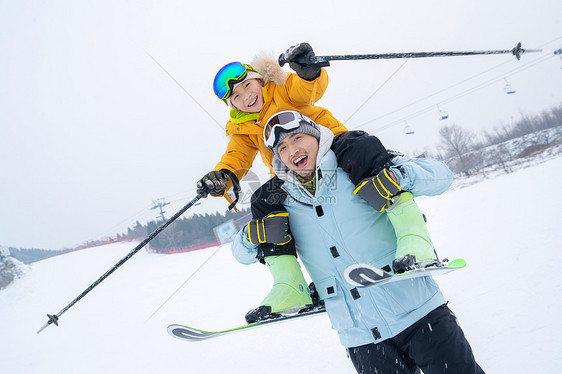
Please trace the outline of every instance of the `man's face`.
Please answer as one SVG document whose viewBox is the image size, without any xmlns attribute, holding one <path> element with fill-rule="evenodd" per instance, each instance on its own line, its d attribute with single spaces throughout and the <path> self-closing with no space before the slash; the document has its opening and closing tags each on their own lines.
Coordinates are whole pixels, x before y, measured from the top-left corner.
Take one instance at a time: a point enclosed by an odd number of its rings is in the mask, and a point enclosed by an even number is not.
<svg viewBox="0 0 562 374">
<path fill-rule="evenodd" d="M 233 105 L 239 110 L 250 113 L 256 113 L 261 111 L 264 103 L 261 80 L 256 79 L 249 79 L 235 85 L 230 100 Z"/>
<path fill-rule="evenodd" d="M 316 163 L 319 147 L 319 142 L 314 136 L 302 133 L 293 133 L 281 140 L 278 146 L 277 151 L 283 163 L 291 170 L 292 170 L 309 182 L 315 175 Z"/>
</svg>

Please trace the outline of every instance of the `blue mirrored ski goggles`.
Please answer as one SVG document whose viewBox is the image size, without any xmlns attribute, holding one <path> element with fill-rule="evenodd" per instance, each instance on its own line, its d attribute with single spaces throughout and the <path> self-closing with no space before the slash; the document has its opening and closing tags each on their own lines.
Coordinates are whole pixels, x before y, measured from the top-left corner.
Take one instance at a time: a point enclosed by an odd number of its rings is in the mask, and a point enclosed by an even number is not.
<svg viewBox="0 0 562 374">
<path fill-rule="evenodd" d="M 220 69 L 216 75 L 213 84 L 213 89 L 215 94 L 219 99 L 224 100 L 228 98 L 231 95 L 234 85 L 242 81 L 246 78 L 248 71 L 252 71 L 257 72 L 252 66 L 238 62 L 231 62 Z"/>
</svg>

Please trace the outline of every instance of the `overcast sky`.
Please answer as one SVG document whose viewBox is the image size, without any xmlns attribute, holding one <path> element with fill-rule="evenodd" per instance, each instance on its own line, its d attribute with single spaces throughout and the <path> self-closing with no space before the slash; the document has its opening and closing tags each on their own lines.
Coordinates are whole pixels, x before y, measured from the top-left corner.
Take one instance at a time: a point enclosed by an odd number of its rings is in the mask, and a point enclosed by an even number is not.
<svg viewBox="0 0 562 374">
<path fill-rule="evenodd" d="M 552 52 L 562 47 L 562 1 L 485 0 L 380 2 L 376 1 L 289 1 L 270 3 L 235 2 L 224 0 L 198 2 L 178 1 L 54 1 L 0 0 L 0 200 L 0 245 L 59 249 L 125 231 L 128 226 L 156 218 L 157 212 L 151 209 L 154 199 L 166 198 L 167 218 L 195 196 L 195 181 L 214 166 L 225 149 L 224 125 L 228 117 L 227 107 L 213 95 L 211 84 L 217 70 L 229 61 L 249 62 L 261 50 L 277 55 L 292 45 L 307 40 L 319 55 L 430 51 L 512 49 L 520 40 L 525 48 L 543 48 L 543 52 L 524 55 L 520 61 L 509 55 L 414 59 L 409 60 L 335 61 L 329 69 L 330 87 L 318 105 L 326 107 L 351 129 L 362 129 L 378 136 L 387 147 L 410 153 L 436 149 L 438 127 L 454 123 L 477 132 L 506 124 L 520 117 L 521 113 L 535 114 L 562 102 L 562 60 Z M 218 210 L 224 213 L 227 204 L 222 199 L 208 198 L 185 214 Z M 255 172 L 263 183 L 267 179 L 264 167 L 257 162 Z M 440 121 L 438 107 L 449 114 L 448 120 Z M 508 95 L 504 91 L 507 82 L 518 92 Z M 416 132 L 412 135 L 404 135 L 405 125 Z M 183 86 L 184 92 L 167 73 Z"/>
</svg>

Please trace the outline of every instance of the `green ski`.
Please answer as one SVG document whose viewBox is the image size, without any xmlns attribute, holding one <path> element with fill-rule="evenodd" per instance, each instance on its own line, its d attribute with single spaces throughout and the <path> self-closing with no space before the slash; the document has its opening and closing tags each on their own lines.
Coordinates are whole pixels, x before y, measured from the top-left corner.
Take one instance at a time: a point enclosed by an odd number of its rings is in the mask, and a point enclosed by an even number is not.
<svg viewBox="0 0 562 374">
<path fill-rule="evenodd" d="M 398 274 L 395 274 L 367 263 L 356 263 L 348 266 L 344 271 L 344 277 L 349 284 L 355 287 L 361 288 L 380 285 L 403 280 L 426 276 L 440 275 L 466 267 L 466 261 L 460 258 L 451 261 L 445 260 L 436 265 L 417 269 Z"/>
<path fill-rule="evenodd" d="M 169 334 L 179 339 L 187 341 L 199 341 L 237 332 L 244 331 L 253 328 L 300 318 L 324 313 L 327 310 L 323 307 L 319 307 L 312 310 L 293 315 L 281 316 L 237 327 L 229 329 L 217 331 L 209 331 L 183 325 L 175 324 L 168 326 L 167 330 Z"/>
</svg>

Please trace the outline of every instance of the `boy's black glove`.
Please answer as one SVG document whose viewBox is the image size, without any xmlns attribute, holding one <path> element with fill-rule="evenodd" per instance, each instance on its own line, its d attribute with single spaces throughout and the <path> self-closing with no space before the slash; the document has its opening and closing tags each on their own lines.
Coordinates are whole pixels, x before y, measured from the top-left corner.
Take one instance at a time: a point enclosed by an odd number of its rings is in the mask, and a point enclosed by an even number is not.
<svg viewBox="0 0 562 374">
<path fill-rule="evenodd" d="M 383 169 L 377 176 L 366 178 L 357 185 L 353 193 L 361 197 L 375 209 L 380 212 L 383 211 L 387 203 L 388 199 L 402 191 L 400 187 L 392 178 L 388 173 L 388 169 Z"/>
<path fill-rule="evenodd" d="M 250 221 L 247 226 L 247 233 L 249 241 L 254 245 L 257 245 L 267 243 L 278 245 L 283 245 L 289 243 L 292 239 L 291 235 L 288 232 L 289 227 L 288 214 L 287 212 L 276 211 L 269 214 L 263 218 Z"/>
<path fill-rule="evenodd" d="M 211 171 L 198 181 L 197 181 L 196 185 L 198 189 L 203 190 L 207 192 L 213 196 L 220 196 L 224 195 L 226 187 L 226 183 L 228 182 L 228 176 L 221 171 Z"/>
<path fill-rule="evenodd" d="M 290 67 L 296 72 L 298 76 L 305 80 L 312 81 L 319 77 L 321 72 L 321 66 L 318 65 L 315 60 L 315 54 L 310 44 L 303 42 L 289 48 L 283 55 L 286 61 L 289 62 Z"/>
</svg>

